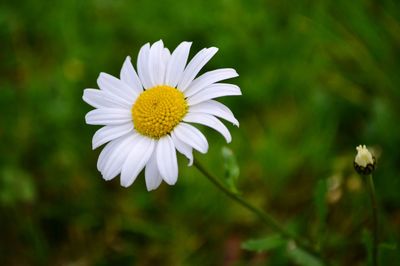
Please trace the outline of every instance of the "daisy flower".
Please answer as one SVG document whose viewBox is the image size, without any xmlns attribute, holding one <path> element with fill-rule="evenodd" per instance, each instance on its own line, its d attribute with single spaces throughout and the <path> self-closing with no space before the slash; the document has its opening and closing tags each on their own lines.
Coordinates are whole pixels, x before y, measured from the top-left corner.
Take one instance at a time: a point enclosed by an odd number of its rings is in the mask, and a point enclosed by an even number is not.
<svg viewBox="0 0 400 266">
<path fill-rule="evenodd" d="M 232 140 L 230 132 L 218 118 L 222 118 L 238 127 L 239 123 L 228 107 L 212 99 L 219 97 L 231 95 L 241 95 L 240 88 L 235 85 L 219 82 L 239 75 L 234 69 L 228 68 L 213 70 L 196 77 L 205 64 L 215 55 L 218 49 L 214 47 L 202 49 L 187 63 L 191 42 L 182 42 L 171 54 L 161 40 L 151 45 L 148 43 L 141 47 L 137 60 L 137 73 L 135 70 L 128 55 L 122 67 L 119 79 L 106 73 L 100 73 L 97 82 L 100 89 L 84 89 L 83 100 L 96 109 L 88 112 L 85 118 L 87 124 L 96 125 L 104 125 L 93 136 L 92 145 L 94 149 L 106 143 L 98 158 L 97 167 L 105 180 L 111 180 L 120 174 L 121 186 L 128 187 L 133 183 L 141 171 L 145 168 L 145 178 L 147 190 L 155 190 L 163 180 L 170 185 L 174 185 L 178 177 L 177 151 L 187 157 L 191 166 L 193 162 L 193 149 L 205 154 L 208 149 L 208 143 L 204 135 L 195 127 L 190 124 L 195 123 L 207 126 L 221 133 L 228 143 Z"/>
</svg>

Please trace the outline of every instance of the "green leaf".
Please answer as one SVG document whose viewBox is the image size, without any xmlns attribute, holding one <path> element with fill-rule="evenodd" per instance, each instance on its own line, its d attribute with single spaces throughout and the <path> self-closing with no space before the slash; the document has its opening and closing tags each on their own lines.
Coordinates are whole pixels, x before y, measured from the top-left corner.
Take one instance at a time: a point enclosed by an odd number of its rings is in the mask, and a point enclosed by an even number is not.
<svg viewBox="0 0 400 266">
<path fill-rule="evenodd" d="M 317 258 L 311 254 L 293 244 L 291 247 L 289 243 L 288 251 L 288 255 L 291 260 L 295 263 L 302 266 L 323 266 L 324 264 Z"/>
<path fill-rule="evenodd" d="M 261 239 L 253 239 L 243 242 L 241 246 L 244 249 L 252 251 L 258 251 L 258 252 L 271 250 L 282 246 L 286 243 L 286 240 L 284 239 L 279 235 L 275 234 Z"/>
<path fill-rule="evenodd" d="M 225 178 L 225 183 L 230 191 L 234 192 L 235 193 L 239 193 L 237 186 L 237 182 L 239 177 L 240 171 L 236 158 L 232 150 L 225 146 L 221 149 L 224 164 Z"/>
</svg>

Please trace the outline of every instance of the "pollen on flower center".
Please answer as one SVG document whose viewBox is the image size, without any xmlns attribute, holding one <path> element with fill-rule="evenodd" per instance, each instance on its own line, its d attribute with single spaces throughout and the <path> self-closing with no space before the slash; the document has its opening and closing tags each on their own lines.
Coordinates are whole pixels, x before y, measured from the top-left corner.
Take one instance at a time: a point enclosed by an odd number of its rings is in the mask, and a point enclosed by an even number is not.
<svg viewBox="0 0 400 266">
<path fill-rule="evenodd" d="M 147 90 L 140 94 L 132 108 L 132 116 L 135 129 L 142 134 L 157 139 L 171 132 L 179 123 L 187 112 L 188 108 L 187 103 L 182 92 L 175 88 L 168 86 L 162 85 L 160 86 L 156 86 Z"/>
</svg>

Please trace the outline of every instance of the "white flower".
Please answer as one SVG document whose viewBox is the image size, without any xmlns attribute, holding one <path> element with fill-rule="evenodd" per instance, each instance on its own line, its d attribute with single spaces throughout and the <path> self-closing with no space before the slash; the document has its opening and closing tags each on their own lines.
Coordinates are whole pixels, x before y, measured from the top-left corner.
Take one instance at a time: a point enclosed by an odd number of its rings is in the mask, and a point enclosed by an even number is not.
<svg viewBox="0 0 400 266">
<path fill-rule="evenodd" d="M 364 175 L 368 175 L 372 173 L 374 171 L 376 162 L 374 157 L 366 147 L 365 145 L 360 145 L 356 147 L 357 153 L 354 162 L 354 167 L 356 171 L 360 174 Z"/>
<path fill-rule="evenodd" d="M 218 49 L 214 47 L 204 49 L 197 53 L 191 61 L 186 65 L 191 44 L 183 41 L 171 54 L 161 40 L 151 45 L 146 43 L 140 50 L 137 61 L 137 74 L 128 55 L 120 71 L 120 79 L 105 73 L 100 74 L 97 82 L 100 89 L 84 89 L 83 100 L 95 108 L 86 115 L 86 123 L 94 125 L 105 125 L 93 135 L 92 145 L 94 149 L 108 142 L 100 154 L 98 160 L 97 167 L 105 180 L 110 180 L 121 174 L 121 186 L 128 187 L 133 183 L 140 172 L 145 168 L 145 176 L 146 186 L 149 191 L 157 188 L 163 180 L 170 185 L 176 184 L 178 174 L 178 168 L 176 150 L 188 158 L 190 166 L 193 162 L 193 149 L 205 154 L 208 149 L 208 143 L 204 135 L 189 123 L 198 123 L 212 128 L 222 134 L 228 143 L 232 140 L 229 131 L 217 117 L 222 118 L 238 126 L 239 123 L 228 107 L 212 99 L 219 97 L 231 95 L 241 95 L 240 88 L 235 85 L 217 82 L 238 76 L 235 70 L 229 68 L 219 69 L 207 72 L 196 78 L 199 72 L 208 61 L 214 56 Z"/>
</svg>

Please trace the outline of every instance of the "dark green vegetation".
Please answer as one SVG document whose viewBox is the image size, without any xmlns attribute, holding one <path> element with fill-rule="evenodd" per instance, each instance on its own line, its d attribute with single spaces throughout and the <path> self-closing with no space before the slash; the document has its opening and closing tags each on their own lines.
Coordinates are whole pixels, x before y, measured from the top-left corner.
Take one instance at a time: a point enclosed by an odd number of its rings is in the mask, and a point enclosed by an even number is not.
<svg viewBox="0 0 400 266">
<path fill-rule="evenodd" d="M 382 240 L 385 244 L 380 247 L 381 265 L 396 265 L 400 260 L 399 240 L 400 228 L 400 4 L 396 1 L 272 1 L 240 0 L 143 1 L 68 1 L 7 0 L 0 5 L 0 265 L 294 265 L 299 254 L 289 254 L 288 248 L 275 245 L 280 238 L 245 209 L 231 201 L 180 156 L 180 176 L 176 186 L 170 187 L 164 184 L 156 191 L 147 193 L 142 175 L 129 189 L 120 187 L 118 179 L 106 183 L 96 169 L 96 162 L 100 149 L 91 151 L 91 138 L 97 127 L 85 125 L 84 116 L 91 108 L 80 99 L 84 88 L 95 87 L 98 74 L 102 71 L 117 75 L 127 54 L 135 60 L 140 45 L 160 39 L 171 49 L 184 40 L 193 40 L 192 54 L 204 47 L 215 46 L 221 49 L 205 70 L 232 66 L 241 74 L 234 82 L 242 87 L 243 97 L 224 98 L 241 123 L 239 129 L 228 124 L 234 139 L 229 146 L 235 153 L 240 169 L 238 187 L 244 197 L 278 219 L 286 227 L 312 240 L 333 265 L 366 265 L 369 258 L 371 215 L 366 183 L 352 169 L 356 144 L 366 144 L 373 148 L 378 162 L 374 175 L 379 204 Z M 214 174 L 224 178 L 221 150 L 225 144 L 222 137 L 211 130 L 203 129 L 209 139 L 209 154 L 195 156 Z M 241 249 L 241 243 L 249 239 L 274 239 L 269 251 L 258 253 Z M 257 240 L 243 246 L 257 250 Z"/>
</svg>

